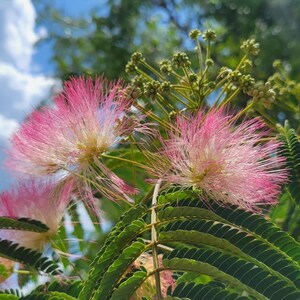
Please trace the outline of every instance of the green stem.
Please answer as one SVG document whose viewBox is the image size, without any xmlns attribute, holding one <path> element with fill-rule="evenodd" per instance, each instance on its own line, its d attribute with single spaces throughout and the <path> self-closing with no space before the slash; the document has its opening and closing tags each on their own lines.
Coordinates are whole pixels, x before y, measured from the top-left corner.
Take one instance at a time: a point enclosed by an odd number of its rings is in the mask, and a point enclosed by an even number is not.
<svg viewBox="0 0 300 300">
<path fill-rule="evenodd" d="M 138 68 L 136 69 L 138 70 L 136 70 L 139 74 L 143 76 L 150 81 L 153 81 L 153 77 L 152 79 L 151 76 L 150 76 L 143 71 Z"/>
<path fill-rule="evenodd" d="M 174 250 L 175 249 L 161 244 L 157 244 L 157 247 L 170 252 Z M 151 240 L 143 239 L 142 240 L 147 243 L 151 243 Z"/>
<path fill-rule="evenodd" d="M 117 160 L 128 163 L 132 164 L 143 169 L 145 169 L 145 165 L 139 163 L 135 161 L 130 160 L 119 156 L 113 156 L 106 154 L 101 154 L 101 157 L 111 159 Z"/>
<path fill-rule="evenodd" d="M 239 70 L 239 69 L 247 58 L 248 56 L 248 54 L 245 54 L 238 65 L 235 70 Z"/>
<path fill-rule="evenodd" d="M 222 106 L 226 106 L 229 102 L 237 96 L 241 89 L 240 87 L 238 88 L 225 100 L 220 103 L 218 107 Z"/>
<path fill-rule="evenodd" d="M 191 106 L 187 103 L 185 102 L 179 97 L 175 94 L 174 93 L 170 93 L 171 96 L 176 100 L 185 106 L 188 106 L 186 107 L 191 108 Z M 176 90 L 176 92 L 182 96 L 186 99 L 188 99 L 181 93 L 179 92 L 181 91 Z"/>
<path fill-rule="evenodd" d="M 157 198 L 162 181 L 162 179 L 159 179 L 156 184 L 154 190 L 152 200 L 151 224 L 151 233 L 152 251 L 154 270 L 155 274 L 156 290 L 156 299 L 159 300 L 163 300 L 161 289 L 160 277 L 159 268 L 158 254 L 157 245 L 157 229 L 156 231 L 157 215 L 156 208 L 157 202 Z"/>
<path fill-rule="evenodd" d="M 202 66 L 203 68 L 202 63 L 203 65 L 202 58 L 202 54 L 201 45 L 198 39 L 197 40 L 197 48 L 198 52 L 199 68 L 199 74 L 201 78 L 202 76 Z"/>
<path fill-rule="evenodd" d="M 211 46 L 210 41 L 209 39 L 207 43 L 206 56 L 206 62 L 209 58 L 210 59 L 211 54 L 210 52 Z M 205 79 L 208 80 L 208 75 L 209 71 L 208 73 L 209 68 L 210 67 L 206 66 L 204 74 Z"/>
<path fill-rule="evenodd" d="M 159 78 L 164 81 L 165 80 L 164 76 L 163 76 L 155 69 L 145 61 L 141 61 L 141 64 L 145 66 L 143 67 L 145 67 Z"/>
<path fill-rule="evenodd" d="M 160 105 L 161 109 L 165 112 L 165 114 L 169 115 L 169 112 L 165 109 L 161 103 L 166 105 L 166 107 L 170 108 L 172 112 L 173 109 L 174 111 L 174 107 L 171 104 L 167 102 L 165 98 L 160 94 L 157 94 L 157 99 L 158 101 L 156 101 L 158 105 Z M 159 104 L 159 101 L 162 102 L 160 103 Z"/>
<path fill-rule="evenodd" d="M 134 106 L 146 115 L 148 116 L 160 124 L 165 127 L 165 128 L 170 130 L 172 128 L 170 124 L 166 122 L 158 116 L 152 112 L 148 110 L 136 103 L 135 102 Z"/>
</svg>

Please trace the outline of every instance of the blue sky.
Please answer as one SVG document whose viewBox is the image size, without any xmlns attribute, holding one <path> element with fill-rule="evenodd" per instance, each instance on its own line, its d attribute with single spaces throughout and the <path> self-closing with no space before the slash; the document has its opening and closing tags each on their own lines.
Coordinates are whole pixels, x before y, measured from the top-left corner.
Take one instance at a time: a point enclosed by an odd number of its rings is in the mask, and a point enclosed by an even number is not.
<svg viewBox="0 0 300 300">
<path fill-rule="evenodd" d="M 97 10 L 97 12 L 101 13 L 106 10 L 106 0 L 85 0 L 87 1 L 79 0 L 52 0 L 51 4 L 53 8 L 57 9 L 63 13 L 65 17 L 76 18 L 89 18 L 93 10 Z M 52 52 L 50 43 L 43 43 L 37 48 L 32 60 L 37 64 L 42 72 L 46 74 L 53 74 L 54 70 L 54 66 L 51 60 L 51 56 Z M 37 27 L 35 31 L 39 31 L 41 28 Z M 47 31 L 50 28 L 46 28 Z M 38 8 L 35 9 L 38 10 Z"/>
<path fill-rule="evenodd" d="M 9 147 L 9 139 L 11 135 L 18 127 L 20 123 L 41 101 L 50 97 L 52 91 L 60 87 L 60 82 L 54 75 L 54 66 L 50 59 L 51 55 L 51 44 L 43 44 L 41 47 L 35 48 L 35 44 L 41 36 L 47 34 L 48 28 L 37 27 L 35 22 L 36 14 L 36 10 L 31 0 L 0 0 L 0 106 L 0 190 L 7 188 L 15 181 L 3 165 L 4 158 Z M 75 17 L 88 17 L 91 10 L 97 6 L 100 14 L 105 8 L 106 0 L 54 0 L 50 2 L 55 8 L 62 9 L 66 16 Z"/>
</svg>

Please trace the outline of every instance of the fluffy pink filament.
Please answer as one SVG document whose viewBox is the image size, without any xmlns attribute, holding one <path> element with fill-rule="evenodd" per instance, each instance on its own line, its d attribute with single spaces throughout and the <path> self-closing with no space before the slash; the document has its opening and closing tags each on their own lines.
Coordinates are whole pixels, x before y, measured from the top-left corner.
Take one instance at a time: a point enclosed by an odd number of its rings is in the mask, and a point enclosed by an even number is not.
<svg viewBox="0 0 300 300">
<path fill-rule="evenodd" d="M 124 194 L 136 194 L 136 189 L 131 188 L 112 172 L 105 168 L 101 160 L 101 154 L 114 148 L 122 139 L 135 130 L 139 131 L 139 125 L 126 115 L 130 109 L 131 101 L 126 95 L 125 90 L 121 82 L 108 83 L 105 79 L 101 78 L 94 79 L 74 78 L 65 83 L 63 92 L 56 97 L 54 107 L 35 111 L 12 138 L 12 149 L 9 154 L 9 160 L 7 164 L 15 170 L 32 175 L 47 175 L 59 172 L 77 178 L 80 186 L 84 181 L 86 191 L 93 186 L 110 199 L 124 198 Z M 101 177 L 100 182 L 92 182 Z M 92 195 L 89 191 L 85 194 Z"/>
<path fill-rule="evenodd" d="M 50 229 L 46 232 L 42 233 L 4 229 L 0 230 L 0 238 L 10 240 L 19 244 L 22 246 L 38 250 L 42 250 L 44 245 L 57 233 L 63 215 L 71 199 L 71 197 L 74 186 L 73 182 L 69 181 L 62 185 L 58 186 L 50 181 L 46 182 L 37 182 L 32 179 L 24 183 L 21 183 L 15 188 L 11 190 L 3 192 L 0 196 L 0 216 L 16 218 L 26 218 L 39 221 L 46 225 Z"/>
<path fill-rule="evenodd" d="M 219 202 L 234 204 L 247 209 L 257 210 L 259 205 L 267 205 L 275 203 L 281 188 L 281 184 L 287 180 L 287 172 L 284 168 L 284 158 L 275 153 L 279 145 L 276 141 L 271 141 L 261 144 L 260 139 L 269 135 L 269 132 L 258 118 L 252 119 L 235 126 L 231 121 L 232 116 L 226 115 L 223 110 L 214 109 L 206 114 L 201 110 L 193 116 L 185 117 L 178 117 L 175 130 L 169 133 L 169 137 L 165 142 L 162 138 L 163 147 L 160 152 L 161 158 L 165 157 L 165 163 L 158 162 L 153 164 L 155 175 L 172 184 L 177 184 L 187 188 L 191 187 L 202 190 L 206 195 Z"/>
<path fill-rule="evenodd" d="M 153 274 L 152 276 L 148 277 L 146 281 L 140 286 L 130 298 L 130 300 L 136 300 L 141 299 L 146 296 L 152 299 L 154 299 L 156 292 L 156 284 L 155 279 Z M 171 287 L 173 291 L 175 288 L 175 281 L 172 276 L 172 271 L 168 270 L 160 271 L 160 280 L 162 296 L 166 298 L 168 288 Z M 144 267 L 148 273 L 153 272 L 154 268 L 153 267 L 153 256 L 148 253 L 144 253 L 139 257 L 137 258 L 132 267 L 137 268 Z M 159 265 L 162 269 L 163 265 L 162 261 L 164 256 L 160 255 L 158 257 Z"/>
</svg>

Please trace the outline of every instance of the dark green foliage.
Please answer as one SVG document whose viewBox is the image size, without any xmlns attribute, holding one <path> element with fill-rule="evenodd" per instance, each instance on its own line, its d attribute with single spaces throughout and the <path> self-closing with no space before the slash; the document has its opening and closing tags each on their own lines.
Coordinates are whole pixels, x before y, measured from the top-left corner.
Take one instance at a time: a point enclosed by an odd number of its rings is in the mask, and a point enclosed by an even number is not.
<svg viewBox="0 0 300 300">
<path fill-rule="evenodd" d="M 20 300 L 76 300 L 76 298 L 61 292 L 51 291 L 53 292 L 46 292 L 48 293 L 42 292 L 35 292 L 27 296 L 20 298 Z"/>
<path fill-rule="evenodd" d="M 26 264 L 41 271 L 46 273 L 55 275 L 60 273 L 58 265 L 47 257 L 43 257 L 41 253 L 34 250 L 21 247 L 19 245 L 9 241 L 0 239 L 0 255 L 7 258 Z"/>
<path fill-rule="evenodd" d="M 8 294 L 0 294 L 0 300 L 18 300 L 19 298 L 17 296 Z"/>
<path fill-rule="evenodd" d="M 4 289 L 0 291 L 0 300 L 3 293 L 4 294 L 9 294 L 19 298 L 22 297 L 22 292 L 20 290 L 16 289 Z"/>
<path fill-rule="evenodd" d="M 292 196 L 294 200 L 297 204 L 300 204 L 300 143 L 296 131 L 290 127 L 288 122 L 286 121 L 283 127 L 279 125 L 278 126 L 279 133 L 278 138 L 282 143 L 282 152 L 286 158 L 286 163 L 289 170 L 290 175 L 288 185 L 288 189 Z"/>
<path fill-rule="evenodd" d="M 111 297 L 112 300 L 124 300 L 129 299 L 129 298 L 139 286 L 143 283 L 147 276 L 147 273 L 143 271 L 137 271 L 133 273 L 132 273 L 130 277 L 127 280 L 120 284 L 120 285 L 113 293 Z"/>
<path fill-rule="evenodd" d="M 38 287 L 35 291 L 36 292 L 42 293 L 45 289 L 46 290 L 49 292 L 59 292 L 64 293 L 76 298 L 78 297 L 79 293 L 82 288 L 82 282 L 78 280 L 74 280 L 76 281 L 69 281 L 60 283 L 56 281 L 50 283 L 46 285 L 42 285 Z"/>
<path fill-rule="evenodd" d="M 184 299 L 195 300 L 199 299 L 208 300 L 214 299 L 215 300 L 245 300 L 250 298 L 244 297 L 239 295 L 238 293 L 234 293 L 226 290 L 224 285 L 218 286 L 214 284 L 196 284 L 192 282 L 187 284 L 183 283 L 179 284 L 171 294 L 172 298 L 167 299 Z"/>
<path fill-rule="evenodd" d="M 183 248 L 179 250 L 177 249 L 165 256 L 164 265 L 176 270 L 199 272 L 200 273 L 205 273 L 218 279 L 245 290 L 255 297 L 259 297 L 259 299 L 265 299 L 260 295 L 263 295 L 270 299 L 277 299 L 277 295 L 293 294 L 295 298 L 300 297 L 300 290 L 298 290 L 296 286 L 280 279 L 269 272 L 237 256 L 226 253 L 225 252 L 201 246 L 197 248 Z"/>
<path fill-rule="evenodd" d="M 178 286 L 174 293 L 169 292 L 169 299 L 215 299 L 248 299 L 241 295 L 245 292 L 254 299 L 284 299 L 284 295 L 291 299 L 300 299 L 300 245 L 286 233 L 259 215 L 229 206 L 224 207 L 212 202 L 203 202 L 198 194 L 190 191 L 167 194 L 160 197 L 159 202 L 157 227 L 158 231 L 158 244 L 166 245 L 175 248 L 171 253 L 159 248 L 164 254 L 163 267 L 174 271 L 174 275 L 179 272 L 203 275 L 208 275 L 209 281 L 200 283 L 195 282 L 188 288 L 184 286 L 188 283 Z M 134 217 L 130 213 L 125 215 L 112 231 L 92 266 L 91 274 L 85 283 L 79 299 L 121 299 L 122 292 L 126 300 L 143 283 L 148 274 L 143 270 L 138 270 L 126 275 L 126 271 L 139 255 L 151 249 L 150 245 L 139 239 L 151 230 L 146 218 L 140 219 L 147 211 L 139 206 L 131 210 L 139 219 L 132 221 Z M 197 298 L 189 298 L 194 294 L 187 294 L 191 290 L 202 295 Z M 216 279 L 222 283 L 214 286 L 212 279 Z"/>
<path fill-rule="evenodd" d="M 145 224 L 142 220 L 138 219 L 143 216 L 147 212 L 144 206 L 139 205 L 127 211 L 121 218 L 121 219 L 111 231 L 106 240 L 103 246 L 97 255 L 92 264 L 92 268 L 89 273 L 88 278 L 79 296 L 79 299 L 88 299 L 91 295 L 93 291 L 98 285 L 109 266 L 117 258 L 124 248 L 132 239 L 136 238 L 143 228 L 144 228 Z"/>
<path fill-rule="evenodd" d="M 26 218 L 18 218 L 0 217 L 0 229 L 10 229 L 27 231 L 38 232 L 47 232 L 49 228 L 44 224 L 39 221 Z"/>
<path fill-rule="evenodd" d="M 94 296 L 93 294 L 93 299 L 110 299 L 110 295 L 117 283 L 120 278 L 120 274 L 123 274 L 130 266 L 142 253 L 146 251 L 147 247 L 144 243 L 138 241 L 133 243 L 129 247 L 125 248 L 121 254 L 118 258 L 114 260 L 103 276 L 98 289 L 96 290 Z M 142 277 L 144 279 L 145 275 L 141 276 L 141 275 L 137 277 L 135 275 L 134 278 L 130 280 L 126 280 L 127 284 L 124 283 L 124 287 L 125 286 L 129 285 L 132 286 L 133 282 L 135 287 L 135 279 Z"/>
</svg>

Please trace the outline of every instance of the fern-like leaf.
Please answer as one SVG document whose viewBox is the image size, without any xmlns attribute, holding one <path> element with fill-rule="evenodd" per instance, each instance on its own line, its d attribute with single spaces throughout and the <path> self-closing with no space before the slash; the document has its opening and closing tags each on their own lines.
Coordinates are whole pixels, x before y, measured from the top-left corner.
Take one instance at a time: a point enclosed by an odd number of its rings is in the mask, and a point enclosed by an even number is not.
<svg viewBox="0 0 300 300">
<path fill-rule="evenodd" d="M 16 218 L 4 217 L 0 217 L 0 229 L 8 229 L 19 230 L 37 232 L 47 232 L 49 228 L 46 225 L 39 221 L 26 218 Z"/>
<path fill-rule="evenodd" d="M 6 240 L 0 239 L 0 256 L 6 257 L 6 258 L 26 264 L 36 269 L 46 273 L 55 275 L 61 273 L 57 264 L 48 258 L 47 257 L 43 257 L 41 253 L 34 250 L 22 247 L 15 243 Z"/>
<path fill-rule="evenodd" d="M 289 179 L 288 188 L 290 192 L 295 200 L 297 204 L 300 204 L 300 143 L 298 139 L 296 131 L 290 127 L 288 121 L 286 121 L 284 126 L 278 125 L 279 134 L 278 138 L 282 143 L 282 151 L 286 159 L 286 163 L 289 170 L 290 175 Z"/>
</svg>

